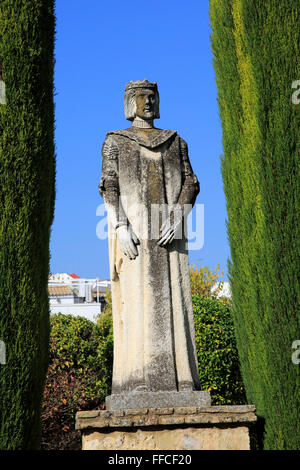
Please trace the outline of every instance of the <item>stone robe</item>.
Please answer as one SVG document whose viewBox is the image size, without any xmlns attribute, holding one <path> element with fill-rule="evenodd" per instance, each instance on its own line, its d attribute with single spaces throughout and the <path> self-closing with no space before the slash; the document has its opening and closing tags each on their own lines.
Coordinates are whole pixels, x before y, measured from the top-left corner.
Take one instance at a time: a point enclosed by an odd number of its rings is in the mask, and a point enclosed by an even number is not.
<svg viewBox="0 0 300 470">
<path fill-rule="evenodd" d="M 190 165 L 186 143 L 172 130 L 158 130 L 148 131 L 151 139 L 146 139 L 140 129 L 132 127 L 126 130 L 109 132 L 103 145 L 102 175 L 99 188 L 105 202 L 110 220 L 114 220 L 113 224 L 109 222 L 109 251 L 112 297 L 114 340 L 114 355 L 112 393 L 116 394 L 131 391 L 166 391 L 199 390 L 199 378 L 195 342 L 195 337 L 186 236 L 176 240 L 164 247 L 158 246 L 159 233 L 153 233 L 151 226 L 151 206 L 160 205 L 164 207 L 176 204 L 193 204 L 199 191 L 199 185 Z M 115 227 L 128 222 L 140 240 L 137 257 L 132 261 L 122 253 L 115 232 Z M 117 202 L 121 196 L 121 205 Z"/>
</svg>

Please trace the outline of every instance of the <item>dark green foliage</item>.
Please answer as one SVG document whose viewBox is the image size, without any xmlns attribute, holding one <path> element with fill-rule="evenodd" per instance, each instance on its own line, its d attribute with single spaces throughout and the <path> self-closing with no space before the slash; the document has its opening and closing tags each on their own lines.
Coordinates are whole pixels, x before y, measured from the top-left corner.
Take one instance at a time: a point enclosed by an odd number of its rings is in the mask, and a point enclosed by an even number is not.
<svg viewBox="0 0 300 470">
<path fill-rule="evenodd" d="M 50 356 L 50 360 L 45 389 L 42 416 L 43 429 L 42 440 L 42 449 L 47 450 L 63 450 L 80 448 L 80 434 L 73 429 L 76 411 L 100 408 L 109 392 L 111 383 L 113 342 L 111 317 L 103 313 L 97 325 L 82 317 L 58 314 L 51 317 Z"/>
<path fill-rule="evenodd" d="M 300 105 L 292 104 L 292 83 L 299 79 L 300 15 L 299 2 L 295 0 L 276 2 L 272 0 L 211 0 L 212 45 L 218 90 L 218 98 L 222 123 L 224 155 L 222 169 L 228 216 L 228 233 L 231 250 L 230 276 L 234 307 L 234 317 L 241 368 L 249 402 L 257 405 L 257 412 L 265 421 L 265 449 L 300 449 L 299 425 L 300 419 L 300 367 L 292 362 L 292 344 L 300 336 L 299 301 L 299 195 Z"/>
<path fill-rule="evenodd" d="M 245 392 L 241 376 L 234 332 L 233 320 L 231 314 L 231 308 L 230 301 L 226 300 L 222 301 L 212 298 L 206 298 L 194 295 L 193 302 L 195 325 L 196 345 L 198 357 L 201 390 L 210 390 L 213 405 L 245 404 L 246 400 Z"/>
<path fill-rule="evenodd" d="M 111 304 L 107 303 L 106 307 L 97 322 L 97 326 L 101 340 L 99 344 L 99 354 L 100 354 L 103 373 L 102 376 L 107 378 L 106 379 L 105 385 L 111 387 L 112 379 L 113 352 L 113 325 Z M 106 295 L 111 299 L 111 294 Z M 108 391 L 107 387 L 106 392 Z"/>
<path fill-rule="evenodd" d="M 7 364 L 0 366 L 0 449 L 34 449 L 39 447 L 40 437 L 40 416 L 42 395 L 48 360 L 49 326 L 49 312 L 47 286 L 49 269 L 49 245 L 50 227 L 53 219 L 55 174 L 53 83 L 54 20 L 54 0 L 0 0 L 0 57 L 2 61 L 2 74 L 6 87 L 7 104 L 0 106 L 0 340 L 5 342 L 7 351 Z"/>
</svg>

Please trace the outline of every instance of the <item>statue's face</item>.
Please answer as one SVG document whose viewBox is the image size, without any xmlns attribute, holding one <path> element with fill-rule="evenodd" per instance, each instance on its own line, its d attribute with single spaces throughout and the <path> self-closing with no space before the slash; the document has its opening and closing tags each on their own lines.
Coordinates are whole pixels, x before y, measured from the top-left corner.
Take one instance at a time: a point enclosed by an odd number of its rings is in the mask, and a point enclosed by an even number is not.
<svg viewBox="0 0 300 470">
<path fill-rule="evenodd" d="M 137 91 L 135 95 L 136 105 L 136 116 L 142 119 L 146 120 L 155 119 L 156 103 L 156 99 L 157 99 L 155 91 L 148 89 L 142 89 Z"/>
</svg>

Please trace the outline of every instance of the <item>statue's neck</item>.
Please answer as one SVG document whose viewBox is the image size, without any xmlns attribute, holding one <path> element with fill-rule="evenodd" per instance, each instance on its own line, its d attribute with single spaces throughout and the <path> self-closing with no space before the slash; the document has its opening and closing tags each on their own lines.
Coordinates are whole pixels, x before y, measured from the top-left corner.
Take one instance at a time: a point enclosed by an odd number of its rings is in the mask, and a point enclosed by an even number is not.
<svg viewBox="0 0 300 470">
<path fill-rule="evenodd" d="M 154 128 L 153 121 L 154 120 L 145 120 L 141 118 L 137 117 L 135 117 L 132 123 L 132 127 L 135 127 L 139 128 L 148 129 Z"/>
</svg>

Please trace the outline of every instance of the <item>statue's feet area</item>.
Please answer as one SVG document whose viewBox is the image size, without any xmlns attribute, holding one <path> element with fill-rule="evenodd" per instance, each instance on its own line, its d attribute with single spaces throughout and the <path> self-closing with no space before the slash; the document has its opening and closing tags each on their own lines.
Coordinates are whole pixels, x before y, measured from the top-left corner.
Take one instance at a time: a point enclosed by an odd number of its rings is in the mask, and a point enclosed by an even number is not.
<svg viewBox="0 0 300 470">
<path fill-rule="evenodd" d="M 136 385 L 133 389 L 132 392 L 136 393 L 137 392 L 149 392 L 149 389 L 146 384 L 140 384 Z"/>
<path fill-rule="evenodd" d="M 183 391 L 193 391 L 194 389 L 193 384 L 190 382 L 182 382 L 178 384 L 178 389 L 180 392 Z"/>
</svg>

